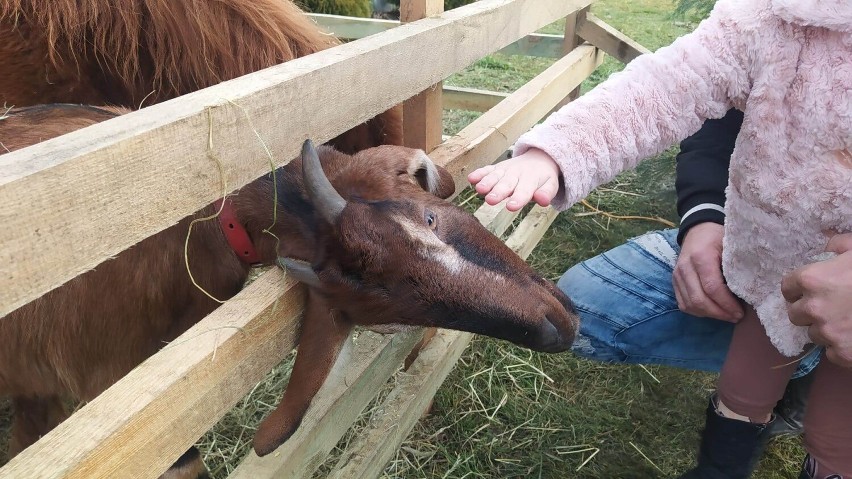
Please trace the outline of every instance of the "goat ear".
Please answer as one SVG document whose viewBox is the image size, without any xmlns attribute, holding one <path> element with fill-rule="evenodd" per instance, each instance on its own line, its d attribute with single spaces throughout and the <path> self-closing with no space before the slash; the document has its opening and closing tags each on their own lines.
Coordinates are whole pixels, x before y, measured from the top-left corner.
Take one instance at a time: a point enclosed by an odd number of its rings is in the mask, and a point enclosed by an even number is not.
<svg viewBox="0 0 852 479">
<path fill-rule="evenodd" d="M 443 199 L 450 197 L 455 192 L 455 184 L 451 175 L 446 169 L 435 164 L 423 150 L 412 150 L 413 154 L 409 160 L 408 169 L 408 174 L 425 190 Z"/>
<path fill-rule="evenodd" d="M 297 356 L 289 382 L 279 405 L 260 425 L 253 439 L 253 447 L 258 456 L 263 456 L 272 452 L 291 437 L 297 430 L 314 397 L 324 383 L 332 369 L 352 329 L 352 324 L 344 318 L 333 317 L 327 305 L 318 295 L 309 293 L 305 310 Z"/>
<path fill-rule="evenodd" d="M 312 267 L 311 264 L 305 261 L 291 258 L 279 257 L 277 263 L 281 267 L 290 275 L 297 280 L 309 286 L 318 287 L 321 285 L 321 281 Z"/>
</svg>

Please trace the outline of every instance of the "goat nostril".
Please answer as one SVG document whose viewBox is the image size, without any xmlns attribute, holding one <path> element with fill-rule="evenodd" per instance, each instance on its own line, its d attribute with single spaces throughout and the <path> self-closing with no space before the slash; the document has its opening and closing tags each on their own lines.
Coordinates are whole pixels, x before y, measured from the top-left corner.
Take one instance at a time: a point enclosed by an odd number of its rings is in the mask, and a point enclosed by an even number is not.
<svg viewBox="0 0 852 479">
<path fill-rule="evenodd" d="M 233 223 L 229 223 L 228 226 L 230 229 L 234 229 L 234 225 Z"/>
<path fill-rule="evenodd" d="M 553 323 L 545 316 L 542 325 L 540 332 L 540 337 L 541 341 L 545 344 L 557 342 L 561 341 L 561 336 Z"/>
</svg>

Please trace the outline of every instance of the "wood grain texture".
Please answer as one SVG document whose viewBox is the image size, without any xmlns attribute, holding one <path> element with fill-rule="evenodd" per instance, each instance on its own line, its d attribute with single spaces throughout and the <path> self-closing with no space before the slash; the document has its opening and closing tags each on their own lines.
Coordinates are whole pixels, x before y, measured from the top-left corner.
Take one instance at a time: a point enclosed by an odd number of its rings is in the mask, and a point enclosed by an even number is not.
<svg viewBox="0 0 852 479">
<path fill-rule="evenodd" d="M 530 255 L 535 247 L 540 241 L 550 226 L 558 215 L 558 211 L 551 207 L 542 207 L 536 204 L 518 225 L 515 229 L 512 235 L 506 242 L 507 246 L 520 256 L 526 258 Z"/>
<path fill-rule="evenodd" d="M 429 343 L 422 350 L 407 372 L 401 374 L 396 386 L 379 408 L 385 412 L 360 433 L 354 444 L 346 450 L 335 468 L 329 475 L 329 479 L 364 479 L 378 477 L 399 446 L 419 419 L 438 388 L 449 373 L 474 335 L 468 333 L 446 330 L 439 330 Z"/>
<path fill-rule="evenodd" d="M 493 233 L 497 236 L 502 236 L 514 220 L 518 215 L 520 211 L 511 212 L 505 208 L 506 201 L 493 206 L 484 203 L 475 213 L 475 217 Z"/>
<path fill-rule="evenodd" d="M 323 14 L 308 13 L 308 15 L 322 28 L 340 38 L 347 39 L 360 39 L 395 28 L 400 25 L 400 21 L 365 18 L 360 18 Z M 558 58 L 562 56 L 563 35 L 531 33 L 510 44 L 499 51 L 503 54 L 533 56 L 551 58 Z"/>
<path fill-rule="evenodd" d="M 171 225 L 222 195 L 221 179 L 215 162 L 206 154 L 211 130 L 213 149 L 219 156 L 230 191 L 269 171 L 270 163 L 258 135 L 274 154 L 274 164 L 283 165 L 296 155 L 306 137 L 323 142 L 425 89 L 480 58 L 587 4 L 592 0 L 484 0 L 441 15 L 414 22 L 380 34 L 257 72 L 8 154 L 0 156 L 0 224 L 0 317 L 151 235 Z"/>
<path fill-rule="evenodd" d="M 443 111 L 442 90 L 442 83 L 438 82 L 404 102 L 403 107 L 404 143 L 408 147 L 421 149 L 429 152 L 442 142 L 442 115 Z M 407 23 L 412 22 L 443 13 L 444 9 L 444 0 L 400 0 L 400 23 Z"/>
<path fill-rule="evenodd" d="M 575 49 L 582 43 L 582 39 L 576 34 L 579 26 L 585 19 L 588 12 L 589 6 L 567 16 L 565 20 L 564 36 L 562 46 L 562 56 L 566 55 Z M 580 96 L 580 86 L 572 90 L 560 104 L 560 106 L 574 100 Z"/>
<path fill-rule="evenodd" d="M 410 22 L 442 14 L 444 11 L 444 5 L 443 0 L 400 0 L 400 23 Z"/>
<path fill-rule="evenodd" d="M 94 230 L 107 233 L 109 245 L 84 258 L 98 260 L 110 248 L 121 250 L 129 239 L 115 236 L 146 237 L 146 231 L 166 228 L 163 218 L 180 217 L 218 195 L 218 177 L 205 154 L 209 126 L 206 105 L 215 104 L 209 113 L 213 120 L 214 146 L 222 158 L 231 187 L 265 172 L 268 161 L 252 130 L 254 126 L 274 151 L 295 151 L 311 127 L 312 118 L 274 120 L 282 116 L 275 95 L 283 95 L 282 84 L 300 85 L 312 99 L 325 98 L 310 82 L 327 85 L 322 78 L 334 67 L 356 79 L 361 75 L 346 62 L 363 66 L 361 57 L 346 51 L 324 57 L 333 63 L 325 65 L 302 59 L 297 73 L 275 68 L 231 82 L 253 89 L 251 93 L 216 87 L 39 145 L 0 158 L 0 200 L 11 200 L 14 192 L 34 202 L 38 197 L 28 193 L 28 185 L 46 195 L 52 187 L 71 198 L 55 212 L 29 208 L 19 224 L 24 232 L 0 231 L 0 261 L 7 265 L 25 252 L 12 242 L 25 238 L 68 233 L 48 254 L 59 255 L 60 250 L 78 248 L 65 238 L 81 238 Z M 272 271 L 133 372 L 28 451 L 0 470 L 0 477 L 156 477 L 292 348 L 296 320 L 301 308 L 301 290 L 284 281 L 280 272 Z M 545 99 L 534 97 L 524 104 L 517 95 L 508 120 L 475 123 L 431 156 L 457 168 L 456 181 L 463 180 L 461 164 L 474 153 L 498 156 L 515 140 L 500 130 L 525 132 L 535 121 L 529 111 L 542 111 L 552 101 L 551 82 L 587 76 L 602 59 L 602 53 L 587 45 L 558 63 L 563 70 L 536 84 Z M 318 125 L 319 140 L 330 138 L 357 122 L 339 114 L 340 103 L 317 107 L 331 115 L 333 125 Z M 402 34 L 400 42 L 417 43 L 410 38 L 431 38 L 433 31 L 462 20 L 428 19 L 428 29 L 413 23 L 399 29 L 418 27 L 417 34 Z M 477 12 L 503 18 L 509 3 L 533 8 L 531 0 L 486 0 Z M 0 269 L 0 307 L 6 308 L 25 297 L 40 294 L 23 287 L 16 298 L 5 288 L 8 271 Z M 363 46 L 371 57 L 368 66 L 395 56 L 392 43 Z M 82 263 L 76 252 L 58 263 L 67 271 L 53 276 L 54 283 L 72 277 Z M 476 35 L 490 28 L 484 18 L 461 17 Z M 378 112 L 396 102 L 383 97 L 368 104 Z M 286 94 L 279 101 L 303 107 L 310 102 Z M 486 215 L 500 222 L 507 228 L 512 219 L 499 211 Z M 24 272 L 52 271 L 50 262 Z M 294 140 L 288 133 L 297 124 L 303 137 Z M 562 3 L 553 9 L 566 9 L 564 2 L 537 0 L 537 5 Z M 516 31 L 492 33 L 506 42 Z M 396 355 L 407 348 L 401 344 L 384 353 Z M 25 203 L 16 197 L 11 204 L 23 212 Z M 237 91 L 241 108 L 221 98 L 234 98 Z M 384 374 L 370 365 L 363 374 Z M 344 107 L 356 110 L 359 105 L 346 99 Z M 241 152 L 241 159 L 227 156 L 227 152 Z M 116 221 L 124 230 L 109 231 Z M 254 119 L 249 125 L 242 108 Z M 287 291 L 276 306 L 275 302 L 282 291 Z M 281 316 L 273 322 L 265 319 L 273 315 Z M 303 461 L 315 461 L 306 452 Z M 106 213 L 127 215 L 116 219 Z M 289 160 L 276 158 L 277 165 Z M 365 118 L 373 115 L 357 110 Z"/>
</svg>

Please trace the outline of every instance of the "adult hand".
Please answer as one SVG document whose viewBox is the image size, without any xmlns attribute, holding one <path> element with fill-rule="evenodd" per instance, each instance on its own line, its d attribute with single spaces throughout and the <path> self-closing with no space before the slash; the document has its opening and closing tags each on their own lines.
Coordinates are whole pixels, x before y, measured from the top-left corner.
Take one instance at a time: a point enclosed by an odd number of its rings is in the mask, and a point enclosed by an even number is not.
<svg viewBox="0 0 852 479">
<path fill-rule="evenodd" d="M 833 236 L 825 249 L 838 255 L 827 260 L 807 265 L 788 274 L 782 280 L 782 293 L 787 301 L 790 321 L 794 324 L 808 327 L 808 333 L 814 344 L 826 346 L 826 357 L 833 362 L 845 367 L 852 367 L 852 232 Z"/>
<path fill-rule="evenodd" d="M 548 206 L 558 191 L 559 168 L 555 161 L 544 151 L 533 148 L 522 154 L 496 164 L 477 169 L 468 175 L 469 183 L 474 184 L 477 193 L 486 195 L 484 200 L 490 205 L 495 205 L 508 197 L 507 207 L 508 211 L 516 211 L 520 209 L 532 199 L 542 206 Z"/>
<path fill-rule="evenodd" d="M 722 248 L 724 232 L 724 226 L 711 222 L 705 222 L 692 227 L 687 231 L 673 274 L 673 284 L 678 306 L 682 311 L 696 316 L 713 318 L 726 321 L 735 322 L 743 317 L 744 311 L 740 302 L 727 286 L 722 275 Z"/>
</svg>

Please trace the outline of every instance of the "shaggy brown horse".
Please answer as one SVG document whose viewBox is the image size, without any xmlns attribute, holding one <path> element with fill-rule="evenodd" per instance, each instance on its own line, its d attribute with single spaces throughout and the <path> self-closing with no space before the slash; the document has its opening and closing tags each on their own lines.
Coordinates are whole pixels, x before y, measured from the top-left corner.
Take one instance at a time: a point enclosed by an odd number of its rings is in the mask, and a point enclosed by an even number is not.
<svg viewBox="0 0 852 479">
<path fill-rule="evenodd" d="M 111 104 L 133 109 L 166 100 L 246 74 L 338 45 L 340 41 L 323 31 L 290 0 L 0 0 L 0 104 L 17 107 L 48 103 Z M 339 151 L 351 153 L 382 144 L 401 144 L 401 110 L 395 108 L 331 141 Z"/>
</svg>

